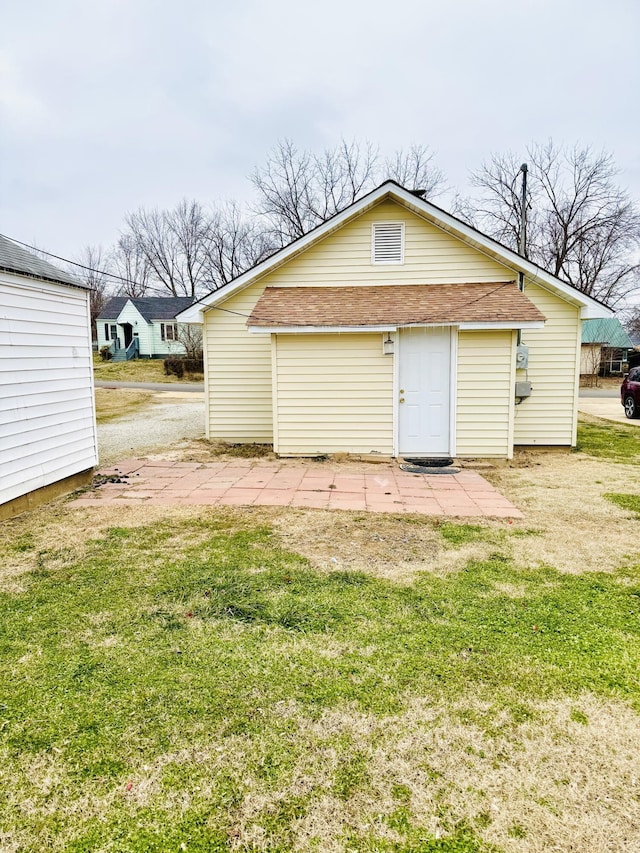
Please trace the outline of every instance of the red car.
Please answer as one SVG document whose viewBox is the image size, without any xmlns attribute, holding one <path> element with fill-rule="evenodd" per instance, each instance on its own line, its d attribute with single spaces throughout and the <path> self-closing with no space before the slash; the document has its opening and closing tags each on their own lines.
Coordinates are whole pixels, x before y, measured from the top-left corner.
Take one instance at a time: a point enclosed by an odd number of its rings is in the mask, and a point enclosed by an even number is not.
<svg viewBox="0 0 640 853">
<path fill-rule="evenodd" d="M 636 418 L 640 415 L 640 367 L 633 367 L 625 377 L 621 386 L 621 402 L 624 407 L 626 417 L 631 419 Z"/>
</svg>

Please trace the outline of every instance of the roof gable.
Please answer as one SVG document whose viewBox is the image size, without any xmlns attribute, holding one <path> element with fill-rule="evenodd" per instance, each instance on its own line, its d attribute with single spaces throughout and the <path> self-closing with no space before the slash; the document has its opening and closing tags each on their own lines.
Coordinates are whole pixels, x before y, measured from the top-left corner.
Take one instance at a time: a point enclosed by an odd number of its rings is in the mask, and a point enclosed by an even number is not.
<svg viewBox="0 0 640 853">
<path fill-rule="evenodd" d="M 234 293 L 281 266 L 386 199 L 392 200 L 463 243 L 515 271 L 524 273 L 529 280 L 546 287 L 567 301 L 581 307 L 583 318 L 600 317 L 609 317 L 613 314 L 610 309 L 539 267 L 433 204 L 416 196 L 393 181 L 387 181 L 349 207 L 274 254 L 220 289 L 204 297 L 186 310 L 180 318 L 184 322 L 202 322 L 202 312 L 221 303 Z"/>
<path fill-rule="evenodd" d="M 128 300 L 128 297 L 111 297 L 106 302 L 96 319 L 99 321 L 102 320 L 115 320 L 118 316 Z"/>
<path fill-rule="evenodd" d="M 320 284 L 326 285 L 433 284 L 515 280 L 518 274 L 512 269 L 445 232 L 391 198 L 384 198 L 357 217 L 353 218 L 273 270 L 260 277 L 260 283 L 269 286 Z M 402 226 L 404 249 L 403 262 L 380 263 L 375 261 L 373 249 L 373 235 L 380 224 L 386 225 L 393 224 Z"/>
</svg>

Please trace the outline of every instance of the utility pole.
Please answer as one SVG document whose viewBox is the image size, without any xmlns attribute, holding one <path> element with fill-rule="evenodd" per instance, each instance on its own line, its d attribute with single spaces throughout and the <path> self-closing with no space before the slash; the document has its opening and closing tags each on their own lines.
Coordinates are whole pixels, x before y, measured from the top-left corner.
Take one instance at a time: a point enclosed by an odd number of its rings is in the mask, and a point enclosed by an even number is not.
<svg viewBox="0 0 640 853">
<path fill-rule="evenodd" d="M 527 179 L 528 165 L 525 163 L 521 165 L 520 171 L 522 175 L 521 212 L 521 216 L 518 246 L 518 250 L 520 255 L 526 258 L 527 254 L 526 238 L 527 198 Z"/>
</svg>

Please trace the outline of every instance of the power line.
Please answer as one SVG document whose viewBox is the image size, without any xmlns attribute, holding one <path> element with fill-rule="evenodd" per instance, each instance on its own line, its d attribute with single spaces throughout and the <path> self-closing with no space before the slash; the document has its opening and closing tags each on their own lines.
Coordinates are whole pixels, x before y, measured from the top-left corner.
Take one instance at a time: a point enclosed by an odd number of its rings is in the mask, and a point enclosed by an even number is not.
<svg viewBox="0 0 640 853">
<path fill-rule="evenodd" d="M 0 234 L 0 236 L 31 250 L 48 256 L 91 272 L 117 279 L 123 282 L 137 284 L 137 282 L 112 273 L 94 268 L 55 254 L 48 251 L 24 242 L 4 234 Z"/>
<path fill-rule="evenodd" d="M 106 271 L 91 267 L 58 255 L 16 239 L 0 233 L 0 236 L 10 241 L 18 244 L 33 251 L 40 253 L 91 272 L 110 277 L 128 284 L 139 284 L 139 282 Z M 220 311 L 248 318 L 251 315 L 215 306 L 209 306 Z M 143 297 L 130 297 L 133 298 L 145 298 Z"/>
<path fill-rule="evenodd" d="M 0 236 L 34 251 L 42 253 L 61 261 L 68 263 L 89 271 L 114 278 L 128 284 L 138 284 L 135 281 L 101 270 L 79 263 L 31 245 L 4 234 L 0 234 Z M 499 284 L 496 288 L 471 300 L 464 306 L 465 308 L 472 304 L 485 298 L 513 282 L 504 282 Z M 248 319 L 252 315 L 213 305 L 205 307 Z M 305 326 L 305 323 L 289 323 L 288 326 Z M 201 301 L 207 297 L 203 297 L 199 300 L 194 300 L 194 304 Z M 217 291 L 211 290 L 209 295 Z M 144 297 L 129 297 L 132 298 L 146 298 Z M 254 319 L 262 319 L 258 317 Z"/>
</svg>

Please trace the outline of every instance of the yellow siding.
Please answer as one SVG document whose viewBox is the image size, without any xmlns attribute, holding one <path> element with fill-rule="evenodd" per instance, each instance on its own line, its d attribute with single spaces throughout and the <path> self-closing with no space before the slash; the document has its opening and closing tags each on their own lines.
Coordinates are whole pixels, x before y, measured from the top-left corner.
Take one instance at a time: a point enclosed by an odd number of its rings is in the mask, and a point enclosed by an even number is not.
<svg viewBox="0 0 640 853">
<path fill-rule="evenodd" d="M 277 452 L 282 455 L 310 455 L 341 452 L 393 454 L 393 359 L 382 354 L 382 335 L 378 334 L 353 334 L 279 335 L 274 338 L 277 363 Z"/>
<path fill-rule="evenodd" d="M 278 335 L 275 350 L 279 361 L 272 373 L 272 346 L 268 335 L 247 333 L 246 320 L 266 286 L 414 283 L 445 283 L 514 280 L 516 273 L 389 200 L 372 209 L 204 314 L 207 368 L 207 425 L 209 438 L 243 442 L 273 442 L 272 384 L 278 384 L 279 453 L 286 454 L 346 451 L 392 453 L 393 359 L 382 356 L 380 335 Z M 526 293 L 548 319 L 544 329 L 524 331 L 523 340 L 530 348 L 529 374 L 519 371 L 517 379 L 530 379 L 534 394 L 513 409 L 514 358 L 512 332 L 460 332 L 459 339 L 457 389 L 457 452 L 464 456 L 509 456 L 512 435 L 516 444 L 569 445 L 575 442 L 575 413 L 580 325 L 578 309 L 539 286 L 527 282 Z M 405 263 L 401 265 L 371 265 L 371 222 L 388 220 L 405 222 Z"/>
<path fill-rule="evenodd" d="M 254 284 L 227 299 L 221 307 L 226 310 L 211 309 L 206 313 L 204 327 L 207 364 L 207 436 L 212 439 L 249 443 L 269 443 L 273 442 L 271 357 L 269 336 L 264 334 L 249 334 L 246 327 L 246 319 L 263 290 L 263 285 Z"/>
<path fill-rule="evenodd" d="M 204 324 L 207 365 L 207 434 L 209 438 L 241 442 L 269 442 L 273 441 L 271 356 L 269 337 L 263 334 L 248 334 L 245 317 L 230 312 L 248 315 L 266 286 L 283 286 L 396 283 L 449 283 L 473 281 L 513 280 L 516 276 L 512 271 L 454 238 L 393 202 L 384 202 L 325 238 L 319 243 L 222 303 L 224 311 L 214 308 L 206 311 Z M 371 264 L 371 222 L 387 220 L 405 221 L 405 264 L 388 266 Z M 390 452 L 391 437 L 383 439 L 384 453 Z M 385 369 L 389 370 L 392 359 L 387 359 Z M 325 352 L 318 355 L 322 365 Z M 389 389 L 389 407 L 393 395 Z"/>
<path fill-rule="evenodd" d="M 515 334 L 511 331 L 460 331 L 458 338 L 456 428 L 456 455 L 463 457 L 511 457 L 511 429 L 513 402 L 513 384 L 515 368 Z"/>
<path fill-rule="evenodd" d="M 539 330 L 523 330 L 521 342 L 529 347 L 529 366 L 527 371 L 517 370 L 517 380 L 526 379 L 532 383 L 532 395 L 515 408 L 514 441 L 516 445 L 574 445 L 577 413 L 576 402 L 581 326 L 579 309 L 537 285 L 525 281 L 525 293 L 537 306 L 547 318 L 544 328 Z"/>
<path fill-rule="evenodd" d="M 470 247 L 394 202 L 388 201 L 380 204 L 337 231 L 330 234 L 318 243 L 263 278 L 262 283 L 270 286 L 337 285 L 341 284 L 430 283 L 455 283 L 515 280 L 516 273 L 475 249 Z M 403 264 L 371 265 L 371 227 L 373 222 L 388 220 L 405 222 L 405 260 Z"/>
</svg>

